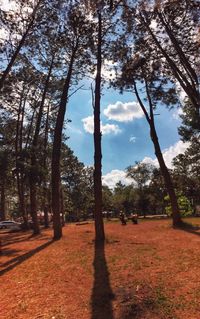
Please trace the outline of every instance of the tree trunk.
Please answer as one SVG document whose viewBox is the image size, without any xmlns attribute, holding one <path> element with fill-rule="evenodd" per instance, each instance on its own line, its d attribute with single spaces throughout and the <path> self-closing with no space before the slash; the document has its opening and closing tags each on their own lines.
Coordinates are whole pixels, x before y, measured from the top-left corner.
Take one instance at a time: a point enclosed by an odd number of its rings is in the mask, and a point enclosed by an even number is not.
<svg viewBox="0 0 200 319">
<path fill-rule="evenodd" d="M 60 194 L 60 205 L 61 209 L 62 223 L 63 228 L 65 226 L 65 222 L 64 209 L 64 203 L 63 190 L 61 185 Z"/>
<path fill-rule="evenodd" d="M 25 230 L 29 229 L 28 220 L 28 218 L 25 205 L 24 187 L 24 185 L 23 176 L 20 175 L 18 171 L 17 173 L 17 186 L 18 192 L 19 206 L 20 214 L 22 215 L 23 221 L 23 229 Z"/>
<path fill-rule="evenodd" d="M 5 220 L 6 218 L 6 211 L 5 211 L 6 209 L 5 200 L 6 202 L 5 197 L 5 178 L 2 178 L 1 185 L 1 196 L 0 201 L 1 199 L 0 206 L 0 220 Z"/>
<path fill-rule="evenodd" d="M 161 172 L 163 176 L 168 195 L 169 195 L 172 210 L 173 226 L 180 226 L 182 222 L 180 215 L 177 199 L 174 188 L 169 171 L 166 165 L 165 164 L 163 156 L 160 147 L 154 124 L 152 125 L 151 123 L 151 138 L 153 142 L 155 151 L 155 154 L 158 160 L 160 166 Z"/>
<path fill-rule="evenodd" d="M 174 188 L 169 171 L 165 163 L 160 146 L 155 126 L 154 121 L 153 105 L 152 102 L 149 90 L 148 84 L 146 79 L 145 78 L 145 83 L 147 96 L 149 104 L 150 114 L 150 116 L 148 113 L 139 95 L 135 81 L 134 80 L 134 85 L 135 93 L 141 108 L 143 111 L 150 128 L 150 134 L 153 144 L 154 144 L 155 154 L 159 163 L 159 164 L 163 178 L 165 183 L 166 189 L 170 198 L 171 206 L 172 210 L 173 226 L 177 226 L 181 225 L 182 222 L 178 205 L 177 199 Z"/>
<path fill-rule="evenodd" d="M 95 240 L 99 242 L 104 241 L 105 237 L 103 220 L 102 211 L 102 162 L 101 139 L 100 115 L 101 88 L 101 78 L 102 58 L 102 54 L 101 50 L 102 46 L 102 27 L 101 14 L 99 11 L 98 16 L 98 41 L 97 64 L 97 72 L 95 82 L 95 90 L 94 113 L 94 192 L 95 210 L 94 214 L 95 218 Z"/>
<path fill-rule="evenodd" d="M 19 160 L 23 160 L 21 157 L 22 150 L 23 136 L 23 123 L 24 119 L 25 105 L 27 100 L 27 96 L 30 89 L 30 86 L 28 90 L 28 91 L 25 97 L 24 98 L 25 88 L 23 88 L 21 95 L 18 113 L 16 128 L 15 148 L 16 164 L 16 172 L 17 186 L 19 205 L 19 209 L 21 216 L 22 214 L 23 222 L 23 227 L 25 231 L 29 228 L 28 225 L 28 219 L 25 206 L 24 187 L 24 174 L 22 168 L 19 164 Z"/>
<path fill-rule="evenodd" d="M 30 183 L 30 201 L 31 215 L 33 223 L 33 231 L 34 235 L 36 235 L 40 233 L 40 229 L 37 216 L 37 193 L 36 182 L 34 176 L 31 176 L 29 183 Z"/>
<path fill-rule="evenodd" d="M 50 79 L 53 67 L 54 60 L 54 56 L 52 56 L 52 58 L 47 77 L 45 83 L 44 90 L 42 95 L 42 99 L 40 105 L 37 119 L 36 124 L 36 126 L 33 140 L 31 152 L 31 163 L 30 184 L 30 199 L 31 211 L 33 222 L 34 234 L 38 234 L 40 231 L 37 219 L 37 174 L 36 169 L 37 161 L 36 156 L 37 152 L 38 140 L 40 129 L 43 112 L 46 96 L 48 90 L 49 84 Z"/>
<path fill-rule="evenodd" d="M 54 134 L 53 146 L 52 155 L 52 200 L 53 222 L 54 236 L 54 240 L 59 240 L 62 236 L 62 227 L 60 215 L 60 159 L 61 155 L 62 135 L 64 120 L 66 110 L 66 106 L 68 98 L 68 93 L 72 74 L 73 66 L 74 61 L 76 52 L 78 48 L 78 43 L 77 43 L 72 53 L 69 65 L 68 73 L 64 84 L 61 98 L 58 112 Z"/>
<path fill-rule="evenodd" d="M 50 204 L 51 203 L 47 204 L 49 199 L 48 192 L 46 175 L 45 173 L 43 184 L 43 202 L 44 220 L 44 224 L 45 228 L 48 228 L 49 226 L 49 210 Z M 47 113 L 45 126 L 44 143 L 44 149 L 43 166 L 44 170 L 47 170 L 47 155 L 48 157 L 47 150 L 48 139 L 49 123 L 50 104 L 50 103 L 48 104 Z"/>
</svg>

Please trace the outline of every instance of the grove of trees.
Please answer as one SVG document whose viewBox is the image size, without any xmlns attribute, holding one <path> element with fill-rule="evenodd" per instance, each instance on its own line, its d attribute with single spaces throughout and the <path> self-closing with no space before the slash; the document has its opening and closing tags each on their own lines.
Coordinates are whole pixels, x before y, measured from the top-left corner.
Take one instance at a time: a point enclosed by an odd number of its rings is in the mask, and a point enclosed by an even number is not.
<svg viewBox="0 0 200 319">
<path fill-rule="evenodd" d="M 77 219 L 86 215 L 94 216 L 96 241 L 103 241 L 105 237 L 102 212 L 124 209 L 127 214 L 133 210 L 141 212 L 144 216 L 148 213 L 163 213 L 165 209 L 172 214 L 174 227 L 182 224 L 181 213 L 191 213 L 193 207 L 200 202 L 200 165 L 199 138 L 200 134 L 199 47 L 200 41 L 199 34 L 200 4 L 198 0 L 134 0 L 99 0 L 95 1 L 63 0 L 14 0 L 11 8 L 2 7 L 0 18 L 1 28 L 0 81 L 0 217 L 3 221 L 9 213 L 14 217 L 22 217 L 25 230 L 29 227 L 30 216 L 34 234 L 38 234 L 40 230 L 38 211 L 43 212 L 45 228 L 49 226 L 49 217 L 53 216 L 54 239 L 61 239 L 65 215 L 70 220 Z M 101 97 L 106 85 L 124 94 L 128 90 L 138 102 L 149 126 L 150 138 L 152 140 L 159 168 L 141 163 L 136 163 L 126 169 L 127 175 L 133 179 L 133 184 L 128 186 L 118 183 L 113 190 L 102 185 L 101 108 Z M 71 96 L 79 91 L 82 81 L 92 77 L 91 93 L 94 113 L 94 167 L 86 167 L 81 163 L 68 146 L 67 125 L 67 106 Z M 156 109 L 160 105 L 164 108 L 182 108 L 182 124 L 178 131 L 182 140 L 191 143 L 185 153 L 174 158 L 173 169 L 168 169 L 163 157 L 154 118 Z M 104 77 L 102 70 L 105 61 L 112 62 L 116 77 L 108 82 Z M 185 96 L 184 102 L 180 100 L 180 92 L 184 92 Z"/>
</svg>

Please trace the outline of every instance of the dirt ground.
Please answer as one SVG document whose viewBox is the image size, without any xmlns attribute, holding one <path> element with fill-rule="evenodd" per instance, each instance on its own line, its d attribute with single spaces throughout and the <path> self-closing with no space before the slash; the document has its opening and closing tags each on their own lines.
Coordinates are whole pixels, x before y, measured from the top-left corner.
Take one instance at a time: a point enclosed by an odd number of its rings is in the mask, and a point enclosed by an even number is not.
<svg viewBox="0 0 200 319">
<path fill-rule="evenodd" d="M 34 237 L 29 233 L 11 233 L 1 234 L 2 252 L 0 259 L 0 319 L 124 319 L 200 319 L 200 229 L 196 228 L 182 230 L 172 229 L 169 220 L 141 222 L 137 225 L 122 226 L 117 222 L 109 222 L 105 224 L 105 228 L 107 239 L 105 245 L 94 246 L 94 224 L 64 226 L 64 237 L 60 241 L 52 242 L 52 230 L 43 231 L 41 235 Z M 200 220 L 196 219 L 192 222 L 200 225 Z"/>
</svg>

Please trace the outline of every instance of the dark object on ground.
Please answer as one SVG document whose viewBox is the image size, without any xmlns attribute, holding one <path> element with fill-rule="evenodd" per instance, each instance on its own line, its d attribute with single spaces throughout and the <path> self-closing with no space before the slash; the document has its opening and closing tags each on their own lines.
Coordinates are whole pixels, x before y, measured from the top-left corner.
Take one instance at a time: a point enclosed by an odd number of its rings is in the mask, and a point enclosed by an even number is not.
<svg viewBox="0 0 200 319">
<path fill-rule="evenodd" d="M 122 225 L 126 225 L 126 221 L 125 214 L 122 212 L 120 212 L 119 217 L 120 220 Z"/>
<path fill-rule="evenodd" d="M 131 220 L 133 224 L 138 224 L 138 215 L 136 214 L 131 214 Z"/>
</svg>

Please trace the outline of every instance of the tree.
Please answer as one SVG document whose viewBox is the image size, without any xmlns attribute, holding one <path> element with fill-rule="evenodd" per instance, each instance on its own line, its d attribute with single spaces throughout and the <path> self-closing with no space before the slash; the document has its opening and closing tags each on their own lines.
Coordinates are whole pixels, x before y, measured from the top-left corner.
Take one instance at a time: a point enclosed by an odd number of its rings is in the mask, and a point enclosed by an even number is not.
<svg viewBox="0 0 200 319">
<path fill-rule="evenodd" d="M 111 16 L 110 12 L 114 9 L 114 1 L 105 1 L 99 0 L 95 3 L 86 0 L 86 4 L 89 10 L 96 19 L 96 30 L 95 39 L 94 54 L 96 62 L 95 90 L 93 99 L 94 117 L 94 181 L 95 223 L 95 239 L 97 242 L 101 242 L 105 240 L 105 235 L 103 222 L 102 209 L 102 165 L 101 130 L 100 118 L 101 104 L 101 95 L 103 78 L 102 77 L 102 69 L 103 59 L 105 56 L 105 49 L 108 42 L 106 42 L 106 36 L 107 32 L 111 26 Z"/>
<path fill-rule="evenodd" d="M 182 154 L 180 154 L 173 159 L 173 167 L 174 165 L 173 176 L 177 190 L 184 196 L 190 199 L 191 203 L 194 207 L 200 203 L 200 184 L 199 180 L 200 168 L 199 170 L 200 164 L 200 155 L 199 150 L 200 144 L 198 136 L 194 136 L 185 152 Z"/>
<path fill-rule="evenodd" d="M 84 51 L 88 44 L 88 38 L 85 36 L 89 33 L 89 28 L 88 21 L 85 20 L 84 12 L 81 11 L 82 8 L 78 8 L 76 5 L 68 8 L 67 9 L 66 13 L 68 17 L 68 25 L 62 25 L 63 29 L 63 34 L 62 38 L 67 48 L 67 62 L 66 60 L 67 67 L 67 71 L 63 83 L 62 92 L 59 105 L 56 122 L 54 133 L 53 143 L 52 160 L 52 203 L 53 219 L 54 235 L 54 239 L 59 240 L 62 236 L 62 228 L 60 218 L 60 159 L 61 155 L 62 135 L 63 126 L 66 109 L 67 102 L 69 97 L 69 92 L 72 80 L 72 75 L 79 77 L 83 68 Z"/>
<path fill-rule="evenodd" d="M 147 208 L 148 200 L 147 193 L 146 188 L 145 190 L 147 184 L 151 179 L 153 168 L 153 166 L 152 165 L 140 162 L 136 162 L 135 165 L 131 166 L 130 166 L 126 169 L 127 177 L 131 177 L 136 183 L 138 188 L 138 193 L 139 197 L 138 202 L 139 209 L 141 209 L 143 215 L 146 217 L 146 213 L 148 206 Z"/>
<path fill-rule="evenodd" d="M 66 212 L 68 219 L 79 219 L 82 217 L 86 217 L 93 212 L 94 205 L 93 192 L 93 169 L 84 166 L 84 164 L 80 162 L 73 152 L 68 146 L 63 143 L 62 146 L 61 169 L 61 181 L 63 192 L 64 204 Z"/>
<path fill-rule="evenodd" d="M 200 97 L 198 73 L 199 67 L 198 40 L 195 36 L 199 26 L 199 17 L 197 13 L 200 8 L 199 1 L 194 0 L 190 1 L 176 1 L 156 1 L 150 4 L 146 1 L 142 1 L 139 7 L 139 12 L 138 17 L 147 34 L 149 35 L 155 46 L 158 49 L 165 61 L 163 70 L 165 74 L 171 75 L 171 78 L 178 82 L 187 95 L 196 112 L 196 120 L 200 127 Z M 152 27 L 153 24 L 158 27 L 155 31 Z M 154 50 L 151 42 L 151 50 Z M 188 37 L 184 37 L 186 33 Z"/>
<path fill-rule="evenodd" d="M 150 129 L 150 136 L 154 146 L 156 156 L 158 160 L 163 177 L 165 181 L 165 186 L 170 197 L 173 214 L 172 214 L 174 226 L 178 226 L 181 222 L 177 200 L 172 180 L 168 169 L 165 163 L 162 153 L 157 134 L 155 123 L 155 115 L 154 115 L 157 104 L 160 103 L 167 105 L 173 105 L 177 103 L 178 99 L 174 88 L 171 84 L 168 79 L 163 76 L 160 72 L 159 56 L 152 54 L 151 48 L 146 46 L 143 31 L 139 25 L 134 31 L 128 20 L 126 29 L 128 35 L 130 32 L 130 37 L 122 38 L 120 42 L 122 50 L 117 53 L 115 59 L 119 58 L 120 72 L 121 72 L 113 85 L 117 87 L 123 92 L 124 89 L 133 89 L 134 93 L 143 112 Z M 130 41 L 131 41 L 133 31 L 134 33 L 134 49 L 130 48 Z M 140 90 L 138 88 L 140 84 Z"/>
</svg>

